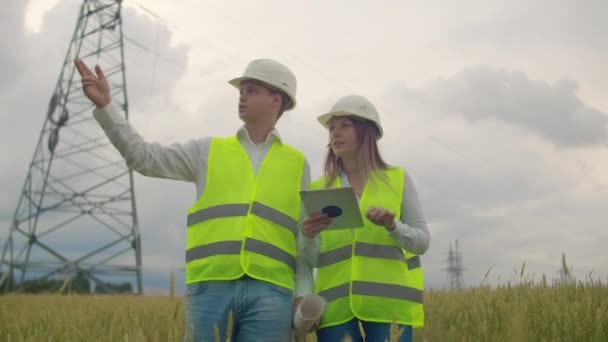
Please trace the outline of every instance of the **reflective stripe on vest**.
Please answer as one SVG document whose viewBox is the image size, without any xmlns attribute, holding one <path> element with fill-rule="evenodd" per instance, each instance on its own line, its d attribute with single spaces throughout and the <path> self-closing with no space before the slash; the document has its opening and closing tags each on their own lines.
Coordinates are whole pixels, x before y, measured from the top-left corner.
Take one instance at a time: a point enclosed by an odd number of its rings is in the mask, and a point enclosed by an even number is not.
<svg viewBox="0 0 608 342">
<path fill-rule="evenodd" d="M 373 282 L 353 281 L 352 284 L 352 295 L 360 295 L 382 297 L 409 301 L 422 304 L 423 302 L 423 291 L 417 289 L 391 284 L 385 284 Z M 318 295 L 322 296 L 328 302 L 333 301 L 340 298 L 349 296 L 349 284 L 346 283 L 339 286 L 319 292 Z"/>
<path fill-rule="evenodd" d="M 186 251 L 186 262 L 188 262 L 217 255 L 240 255 L 241 249 L 242 241 L 222 241 L 214 243 L 195 247 Z M 276 247 L 271 244 L 250 238 L 246 238 L 245 243 L 244 250 L 260 254 L 284 263 L 290 267 L 295 273 L 295 258 L 281 249 Z"/>
<path fill-rule="evenodd" d="M 395 246 L 380 245 L 360 242 L 356 242 L 355 247 L 354 255 L 377 258 L 401 260 L 407 264 L 410 270 L 421 267 L 420 257 L 417 255 L 406 260 L 401 249 Z M 323 267 L 349 259 L 351 256 L 351 246 L 346 246 L 327 252 L 321 253 L 318 263 L 318 267 Z"/>
<path fill-rule="evenodd" d="M 229 217 L 246 216 L 248 212 L 249 206 L 248 204 L 226 204 L 203 209 L 189 215 L 187 220 L 189 226 L 213 219 L 218 218 Z M 274 209 L 257 202 L 254 202 L 251 210 L 251 214 L 258 216 L 276 224 L 290 231 L 295 235 L 297 234 L 297 221 L 286 215 Z"/>
</svg>

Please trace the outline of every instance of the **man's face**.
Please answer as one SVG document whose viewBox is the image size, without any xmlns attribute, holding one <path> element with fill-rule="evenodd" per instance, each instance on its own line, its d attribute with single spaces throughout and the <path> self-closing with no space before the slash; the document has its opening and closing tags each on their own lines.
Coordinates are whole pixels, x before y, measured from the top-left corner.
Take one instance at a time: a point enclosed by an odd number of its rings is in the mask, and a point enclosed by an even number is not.
<svg viewBox="0 0 608 342">
<path fill-rule="evenodd" d="M 258 81 L 251 80 L 241 82 L 240 87 L 239 108 L 239 117 L 246 122 L 253 122 L 264 121 L 269 119 L 276 120 L 281 104 L 281 95 L 271 90 Z"/>
</svg>

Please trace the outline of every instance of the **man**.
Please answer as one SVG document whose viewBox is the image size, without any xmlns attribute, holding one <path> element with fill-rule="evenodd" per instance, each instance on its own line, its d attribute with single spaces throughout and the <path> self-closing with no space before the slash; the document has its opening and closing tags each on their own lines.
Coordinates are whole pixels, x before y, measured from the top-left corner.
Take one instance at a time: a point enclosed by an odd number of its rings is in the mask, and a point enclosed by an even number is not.
<svg viewBox="0 0 608 342">
<path fill-rule="evenodd" d="M 232 336 L 235 341 L 290 341 L 293 310 L 301 298 L 312 291 L 312 274 L 308 264 L 300 258 L 299 248 L 301 239 L 298 221 L 302 219 L 299 190 L 308 188 L 310 181 L 309 166 L 302 153 L 283 143 L 274 126 L 285 110 L 292 110 L 296 104 L 296 78 L 288 68 L 274 60 L 260 59 L 249 63 L 242 76 L 228 82 L 240 90 L 238 107 L 240 119 L 245 123 L 235 136 L 226 138 L 210 137 L 168 146 L 145 142 L 120 114 L 110 95 L 109 83 L 100 67 L 95 65 L 95 74 L 80 60 L 74 61 L 82 79 L 84 93 L 96 106 L 94 116 L 112 143 L 125 159 L 129 167 L 144 175 L 192 182 L 196 184 L 199 199 L 188 211 L 188 226 L 186 256 L 187 312 L 186 339 L 193 333 L 195 341 L 213 341 L 215 324 L 221 340 L 225 340 L 228 317 L 233 314 Z"/>
</svg>

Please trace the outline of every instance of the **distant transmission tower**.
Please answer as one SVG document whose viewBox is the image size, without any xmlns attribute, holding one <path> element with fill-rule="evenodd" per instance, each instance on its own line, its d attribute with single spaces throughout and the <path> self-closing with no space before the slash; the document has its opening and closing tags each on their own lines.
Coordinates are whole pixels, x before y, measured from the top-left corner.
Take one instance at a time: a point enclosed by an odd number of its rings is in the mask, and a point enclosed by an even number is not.
<svg viewBox="0 0 608 342">
<path fill-rule="evenodd" d="M 128 119 L 128 107 L 125 74 L 121 9 L 121 0 L 84 0 L 80 8 L 78 19 L 57 83 L 50 100 L 42 128 L 1 256 L 0 270 L 4 275 L 0 285 L 8 278 L 17 283 L 17 289 L 24 280 L 63 278 L 83 273 L 94 285 L 109 291 L 108 282 L 135 283 L 137 292 L 143 294 L 140 239 L 132 174 L 121 157 L 110 144 L 91 114 L 93 107 L 90 101 L 84 97 L 79 76 L 75 70 L 73 61 L 78 56 L 89 64 L 102 64 L 110 83 L 112 97 Z"/>
<path fill-rule="evenodd" d="M 451 289 L 461 289 L 464 287 L 463 272 L 462 256 L 459 250 L 459 243 L 457 239 L 455 242 L 455 249 L 452 249 L 452 244 L 450 243 L 448 255 L 447 259 L 445 260 L 448 266 L 443 270 L 447 270 L 449 281 Z"/>
</svg>

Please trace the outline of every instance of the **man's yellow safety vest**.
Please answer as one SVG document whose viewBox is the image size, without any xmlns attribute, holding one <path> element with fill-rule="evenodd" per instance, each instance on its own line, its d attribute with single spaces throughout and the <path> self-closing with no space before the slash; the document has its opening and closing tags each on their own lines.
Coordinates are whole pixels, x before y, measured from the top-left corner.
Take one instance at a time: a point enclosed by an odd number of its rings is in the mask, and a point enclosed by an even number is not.
<svg viewBox="0 0 608 342">
<path fill-rule="evenodd" d="M 195 205 L 188 210 L 186 261 L 186 284 L 214 280 L 234 280 L 246 275 L 293 290 L 294 283 L 296 248 L 296 238 L 301 207 L 299 194 L 304 163 L 304 157 L 302 153 L 279 141 L 275 141 L 255 176 L 248 155 L 235 135 L 228 138 L 213 138 L 210 147 L 205 192 Z"/>
<path fill-rule="evenodd" d="M 327 301 L 328 305 L 320 323 L 320 328 L 336 325 L 347 322 L 355 317 L 364 321 L 389 323 L 395 321 L 400 324 L 422 327 L 424 323 L 423 298 L 423 272 L 419 256 L 408 252 L 401 248 L 387 230 L 374 224 L 364 216 L 370 207 L 380 207 L 396 213 L 396 218 L 401 217 L 404 181 L 404 169 L 398 168 L 374 171 L 364 190 L 359 203 L 364 225 L 363 227 L 354 227 L 354 233 L 349 230 L 326 230 L 321 233 L 321 250 L 315 287 L 317 293 Z M 322 178 L 310 184 L 312 189 L 326 188 L 326 179 Z M 342 187 L 338 177 L 329 187 Z"/>
</svg>

